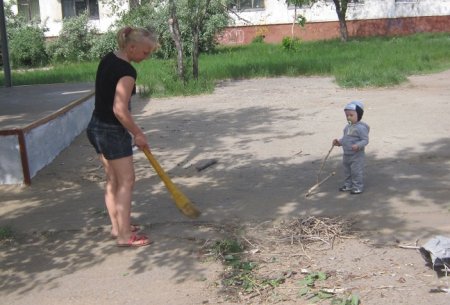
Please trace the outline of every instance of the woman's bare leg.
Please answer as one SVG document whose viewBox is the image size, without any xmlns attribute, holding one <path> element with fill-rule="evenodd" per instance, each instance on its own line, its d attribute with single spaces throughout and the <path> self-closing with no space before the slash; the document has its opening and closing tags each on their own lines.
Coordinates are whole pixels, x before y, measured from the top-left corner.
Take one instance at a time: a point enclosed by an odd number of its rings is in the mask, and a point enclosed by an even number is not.
<svg viewBox="0 0 450 305">
<path fill-rule="evenodd" d="M 117 235 L 117 243 L 127 243 L 131 235 L 131 225 L 130 221 L 131 213 L 131 201 L 135 178 L 132 156 L 113 160 L 108 160 L 101 156 L 101 159 L 105 169 L 106 176 L 105 197 L 105 201 L 111 221 L 112 227 L 112 234 Z"/>
</svg>

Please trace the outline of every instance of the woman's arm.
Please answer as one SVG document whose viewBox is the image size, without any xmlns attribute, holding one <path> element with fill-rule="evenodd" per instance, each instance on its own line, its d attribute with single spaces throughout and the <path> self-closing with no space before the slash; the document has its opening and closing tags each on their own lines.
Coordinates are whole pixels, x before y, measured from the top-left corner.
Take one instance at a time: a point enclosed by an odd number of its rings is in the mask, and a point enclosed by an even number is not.
<svg viewBox="0 0 450 305">
<path fill-rule="evenodd" d="M 135 84 L 135 80 L 129 76 L 123 76 L 119 81 L 116 88 L 115 96 L 113 106 L 113 111 L 115 115 L 120 122 L 134 137 L 135 144 L 142 150 L 144 147 L 148 147 L 147 139 L 139 126 L 135 122 L 129 110 L 129 105 L 133 89 Z"/>
</svg>

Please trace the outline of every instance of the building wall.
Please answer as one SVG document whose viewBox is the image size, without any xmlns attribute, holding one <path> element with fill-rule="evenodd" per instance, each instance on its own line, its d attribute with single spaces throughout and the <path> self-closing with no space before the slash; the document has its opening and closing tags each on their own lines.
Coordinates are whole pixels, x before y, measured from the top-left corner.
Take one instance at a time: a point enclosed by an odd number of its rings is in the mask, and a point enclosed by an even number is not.
<svg viewBox="0 0 450 305">
<path fill-rule="evenodd" d="M 403 35 L 421 32 L 450 32 L 450 0 L 437 1 L 433 0 L 413 0 L 413 2 L 397 2 L 393 0 L 366 0 L 362 4 L 349 4 L 346 17 L 348 29 L 350 37 L 356 37 L 382 35 Z M 291 35 L 292 27 L 292 22 L 294 18 L 294 7 L 288 7 L 284 0 L 265 0 L 265 10 L 251 10 L 239 12 L 237 16 L 233 14 L 234 24 L 224 31 L 219 38 L 221 44 L 243 44 L 250 43 L 255 36 L 263 35 L 267 43 L 279 43 L 283 37 Z M 338 19 L 333 2 L 321 2 L 307 8 L 297 9 L 297 14 L 305 16 L 307 23 L 303 28 L 298 25 L 294 26 L 294 36 L 304 40 L 332 39 L 340 37 Z"/>
<path fill-rule="evenodd" d="M 397 2 L 394 0 L 364 0 L 364 3 L 352 4 L 348 4 L 347 16 L 347 20 L 375 19 L 408 17 L 431 16 L 441 16 L 450 15 L 450 0 L 413 0 L 413 2 Z M 287 7 L 285 0 L 265 0 L 265 9 L 245 10 L 231 15 L 235 26 L 278 24 L 284 24 L 292 22 L 294 15 L 294 7 Z M 333 2 L 327 2 L 321 1 L 310 7 L 297 9 L 297 13 L 305 16 L 308 22 L 318 22 L 337 21 L 338 19 Z"/>
<path fill-rule="evenodd" d="M 54 37 L 58 36 L 62 28 L 62 23 L 63 19 L 62 10 L 61 0 L 39 0 L 39 5 L 41 20 L 41 24 L 49 30 L 45 34 L 46 37 Z M 98 0 L 99 12 L 99 19 L 90 19 L 90 25 L 102 32 L 106 32 L 108 29 L 114 22 L 117 18 L 117 16 L 113 16 L 113 14 L 109 6 L 105 5 L 101 0 Z M 13 6 L 13 10 L 17 13 L 17 6 Z M 122 4 L 122 9 L 127 9 L 126 5 Z M 8 2 L 11 0 L 7 0 L 4 2 Z"/>
<path fill-rule="evenodd" d="M 441 30 L 443 21 L 448 23 L 448 16 L 450 16 L 450 0 L 364 0 L 364 3 L 348 4 L 347 17 L 350 35 L 356 36 L 379 35 L 401 33 L 405 34 L 428 29 L 435 30 L 435 26 Z M 283 36 L 290 35 L 292 22 L 294 17 L 294 8 L 287 6 L 285 0 L 265 0 L 265 8 L 240 11 L 230 15 L 233 21 L 228 29 L 224 32 L 220 41 L 225 44 L 248 43 L 257 35 L 264 35 L 267 42 L 279 42 Z M 307 25 L 303 28 L 295 27 L 295 35 L 305 40 L 338 38 L 336 25 L 338 20 L 333 2 L 328 0 L 319 2 L 309 7 L 297 9 L 297 13 L 303 15 L 307 21 Z M 50 30 L 44 34 L 48 37 L 58 36 L 62 26 L 62 9 L 60 0 L 39 0 L 42 23 Z M 100 19 L 90 21 L 91 25 L 95 27 L 101 32 L 106 31 L 115 20 L 109 7 L 98 0 Z M 122 9 L 127 9 L 126 4 L 122 4 Z M 412 27 L 409 31 L 406 27 L 406 24 Z M 412 20 L 419 16 L 418 20 Z M 432 17 L 424 19 L 422 17 Z"/>
<path fill-rule="evenodd" d="M 450 16 L 431 16 L 427 17 L 411 17 L 382 19 L 354 20 L 347 21 L 348 32 L 350 37 L 384 36 L 405 35 L 423 32 L 450 32 Z M 246 26 L 240 26 L 227 28 L 219 37 L 219 42 L 224 45 L 228 45 L 249 44 L 257 35 L 263 35 L 266 43 L 280 43 L 283 37 L 291 36 L 292 24 L 274 24 L 272 25 Z M 331 39 L 340 38 L 339 25 L 338 21 L 330 21 L 326 22 L 321 22 L 307 23 L 304 27 L 294 26 L 294 36 L 305 41 Z"/>
</svg>

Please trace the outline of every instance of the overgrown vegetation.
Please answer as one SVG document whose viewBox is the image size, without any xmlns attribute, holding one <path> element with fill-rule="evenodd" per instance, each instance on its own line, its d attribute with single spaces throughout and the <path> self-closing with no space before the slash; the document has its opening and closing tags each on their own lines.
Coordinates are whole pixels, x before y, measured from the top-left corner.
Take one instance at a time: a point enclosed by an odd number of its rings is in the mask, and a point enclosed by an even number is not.
<svg viewBox="0 0 450 305">
<path fill-rule="evenodd" d="M 280 45 L 261 43 L 256 43 L 244 46 L 221 47 L 211 54 L 205 54 L 200 57 L 200 76 L 198 81 L 189 80 L 185 85 L 175 76 L 175 62 L 170 59 L 150 59 L 136 66 L 138 70 L 138 85 L 143 88 L 144 94 L 156 96 L 190 95 L 211 92 L 218 81 L 229 79 L 238 79 L 258 77 L 295 76 L 303 76 L 318 75 L 335 77 L 338 84 L 344 87 L 389 86 L 403 83 L 411 74 L 430 73 L 450 68 L 450 34 L 444 34 L 419 34 L 403 37 L 379 37 L 349 40 L 346 44 L 338 40 L 307 42 L 302 42 L 300 48 L 293 50 L 286 50 Z M 15 85 L 59 82 L 94 81 L 97 61 L 65 65 L 56 65 L 50 69 L 24 72 L 13 71 L 12 79 Z M 0 82 L 5 81 L 0 73 Z"/>
</svg>

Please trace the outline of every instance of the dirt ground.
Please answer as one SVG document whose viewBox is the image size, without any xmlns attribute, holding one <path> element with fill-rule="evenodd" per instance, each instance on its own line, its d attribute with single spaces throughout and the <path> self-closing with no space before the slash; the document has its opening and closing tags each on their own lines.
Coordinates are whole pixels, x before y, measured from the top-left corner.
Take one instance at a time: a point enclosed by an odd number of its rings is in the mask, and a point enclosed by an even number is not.
<svg viewBox="0 0 450 305">
<path fill-rule="evenodd" d="M 408 83 L 390 88 L 346 89 L 338 87 L 331 78 L 314 77 L 259 79 L 223 82 L 209 95 L 165 99 L 135 100 L 133 106 L 136 119 L 149 137 L 153 153 L 178 186 L 203 213 L 196 221 L 183 217 L 176 209 L 163 185 L 141 152 L 135 155 L 137 181 L 133 200 L 133 218 L 154 241 L 151 246 L 138 249 L 122 249 L 115 246 L 108 233 L 109 227 L 102 196 L 103 174 L 94 152 L 83 133 L 48 166 L 34 176 L 31 187 L 1 186 L 0 228 L 11 228 L 14 238 L 0 243 L 0 303 L 9 305 L 90 304 L 309 304 L 308 296 L 299 296 L 302 287 L 299 282 L 310 272 L 323 272 L 329 276 L 319 286 L 338 292 L 339 297 L 357 295 L 364 305 L 393 304 L 450 304 L 448 277 L 438 275 L 426 264 L 417 249 L 398 247 L 404 245 L 420 246 L 436 235 L 450 236 L 450 206 L 449 197 L 450 175 L 450 85 L 450 70 L 435 74 L 411 77 Z M 316 182 L 318 170 L 331 146 L 332 139 L 341 136 L 345 123 L 343 108 L 346 103 L 356 99 L 365 103 L 364 120 L 371 126 L 370 142 L 367 148 L 366 191 L 356 196 L 337 192 L 341 182 L 341 149 L 334 148 L 324 166 L 323 175 L 337 172 L 307 199 L 304 194 Z M 232 291 L 225 284 L 227 267 L 208 253 L 208 247 L 237 235 L 246 247 L 246 258 L 256 263 L 255 273 L 270 279 L 282 279 L 274 290 L 258 286 L 249 293 Z M 307 246 L 273 233 L 280 224 L 309 217 L 330 218 L 340 217 L 352 223 L 351 233 L 335 240 L 332 249 L 329 243 Z M 211 160 L 218 162 L 200 172 L 196 168 Z M 320 304 L 331 304 L 329 299 Z"/>
</svg>

